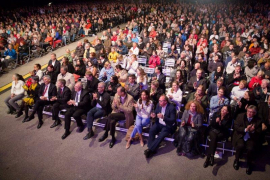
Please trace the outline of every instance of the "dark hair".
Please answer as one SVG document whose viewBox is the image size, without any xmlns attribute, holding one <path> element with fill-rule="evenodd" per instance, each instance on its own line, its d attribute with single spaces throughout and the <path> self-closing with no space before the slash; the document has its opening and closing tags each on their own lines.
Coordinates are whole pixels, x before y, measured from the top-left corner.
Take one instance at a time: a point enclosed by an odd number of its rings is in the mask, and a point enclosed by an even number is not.
<svg viewBox="0 0 270 180">
<path fill-rule="evenodd" d="M 127 77 L 132 77 L 130 78 L 135 79 L 137 77 L 133 74 L 131 74 Z"/>
<path fill-rule="evenodd" d="M 247 64 L 247 66 L 250 70 L 251 69 L 256 65 L 253 65 L 257 63 L 254 59 L 250 59 Z"/>
<path fill-rule="evenodd" d="M 111 76 L 111 77 L 113 81 L 113 83 L 118 84 L 119 82 L 118 81 L 118 77 L 115 75 Z"/>
<path fill-rule="evenodd" d="M 66 80 L 64 79 L 59 79 L 58 81 L 65 86 L 66 84 Z"/>
<path fill-rule="evenodd" d="M 39 77 L 37 76 L 32 76 L 31 78 L 37 82 L 39 82 Z"/>
<path fill-rule="evenodd" d="M 223 91 L 225 95 L 226 89 L 224 86 L 220 86 L 222 87 L 219 87 L 218 91 L 220 90 L 224 90 Z"/>
<path fill-rule="evenodd" d="M 124 87 L 120 86 L 117 88 L 121 90 L 120 91 L 125 93 L 126 95 L 126 89 Z"/>
<path fill-rule="evenodd" d="M 48 67 L 53 69 L 54 71 L 54 66 L 52 65 L 48 65 Z"/>
<path fill-rule="evenodd" d="M 149 91 L 145 90 L 142 90 L 140 95 L 143 93 L 145 93 L 147 97 L 146 104 L 148 106 L 150 102 L 150 95 Z M 139 100 L 139 104 L 142 104 L 142 99 L 140 96 Z"/>
<path fill-rule="evenodd" d="M 156 66 L 156 67 L 160 72 L 161 74 L 162 72 L 162 66 Z"/>
<path fill-rule="evenodd" d="M 118 65 L 115 66 L 116 70 L 117 69 L 123 70 L 122 66 L 118 64 Z"/>
<path fill-rule="evenodd" d="M 39 69 L 41 69 L 41 65 L 39 64 L 35 64 L 35 66 Z"/>
<path fill-rule="evenodd" d="M 251 102 L 254 102 L 255 100 L 255 96 L 253 92 L 254 91 L 247 91 L 249 97 Z"/>
</svg>

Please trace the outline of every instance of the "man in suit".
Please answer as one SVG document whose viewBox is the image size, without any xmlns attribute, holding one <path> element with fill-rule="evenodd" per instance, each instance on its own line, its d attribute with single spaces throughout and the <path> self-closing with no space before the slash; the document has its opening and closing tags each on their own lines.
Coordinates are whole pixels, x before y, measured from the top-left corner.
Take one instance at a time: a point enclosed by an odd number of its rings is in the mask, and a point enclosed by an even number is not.
<svg viewBox="0 0 270 180">
<path fill-rule="evenodd" d="M 126 126 L 127 130 L 134 122 L 134 119 L 132 111 L 133 111 L 133 108 L 134 100 L 132 96 L 126 93 L 126 91 L 124 87 L 121 86 L 117 88 L 117 95 L 116 93 L 112 104 L 112 109 L 113 109 L 112 113 L 108 116 L 105 126 L 105 132 L 103 136 L 99 139 L 99 142 L 101 142 L 105 140 L 108 136 L 108 132 L 109 130 L 112 137 L 112 139 L 109 145 L 109 146 L 111 149 L 114 145 L 116 141 L 115 136 L 115 129 L 116 123 L 120 120 L 126 120 Z"/>
<path fill-rule="evenodd" d="M 165 87 L 166 78 L 164 74 L 162 72 L 162 68 L 161 66 L 157 66 L 155 69 L 155 72 L 152 77 L 152 81 L 154 80 L 158 80 L 159 84 L 159 86 L 163 91 L 164 92 L 165 92 L 166 86 Z"/>
<path fill-rule="evenodd" d="M 247 109 L 247 112 L 238 115 L 237 118 L 234 123 L 234 133 L 232 138 L 233 140 L 233 146 L 234 146 L 236 150 L 235 159 L 233 165 L 234 169 L 237 170 L 239 169 L 239 160 L 240 156 L 244 149 L 248 150 L 247 151 L 247 167 L 246 172 L 249 176 L 252 172 L 252 160 L 254 156 L 254 151 L 256 146 L 259 141 L 260 134 L 262 131 L 262 123 L 260 119 L 256 116 L 255 116 L 257 112 L 257 108 L 253 105 L 249 105 Z"/>
<path fill-rule="evenodd" d="M 134 100 L 138 100 L 140 92 L 140 88 L 139 84 L 135 82 L 136 77 L 135 76 L 134 74 L 130 74 L 128 78 L 128 83 L 125 84 L 125 89 L 127 93 L 131 95 L 134 99 Z"/>
<path fill-rule="evenodd" d="M 77 82 L 74 87 L 75 90 L 72 95 L 70 100 L 67 103 L 69 106 L 65 114 L 65 132 L 62 137 L 62 139 L 65 139 L 71 133 L 70 131 L 71 117 L 72 117 L 76 120 L 78 128 L 78 132 L 82 132 L 84 130 L 84 126 L 82 122 L 81 115 L 87 113 L 90 108 L 90 98 L 89 94 L 86 89 L 85 91 L 83 88 L 83 86 L 81 82 Z"/>
<path fill-rule="evenodd" d="M 158 149 L 159 145 L 163 140 L 164 138 L 170 134 L 173 134 L 176 128 L 176 109 L 174 105 L 168 102 L 168 97 L 167 99 L 166 95 L 161 95 L 159 99 L 159 103 L 156 108 L 154 113 L 151 113 L 151 117 L 155 119 L 155 123 L 150 130 L 149 134 L 148 143 L 148 149 L 144 151 L 145 157 L 148 158 L 155 154 L 157 149 Z M 158 135 L 156 139 L 155 136 Z"/>
<path fill-rule="evenodd" d="M 207 91 L 207 95 L 209 100 L 211 100 L 211 97 L 217 95 L 218 90 L 223 84 L 223 79 L 219 78 L 216 83 L 211 83 Z"/>
<path fill-rule="evenodd" d="M 66 85 L 66 80 L 64 79 L 60 79 L 57 81 L 58 93 L 57 91 L 57 96 L 52 97 L 50 100 L 56 102 L 53 104 L 52 113 L 52 120 L 54 120 L 53 126 L 52 124 L 50 127 L 51 128 L 53 128 L 61 124 L 61 121 L 59 117 L 58 116 L 60 110 L 68 108 L 67 102 L 70 100 L 71 96 L 71 91 Z"/>
<path fill-rule="evenodd" d="M 60 63 L 56 58 L 56 54 L 54 53 L 51 54 L 51 59 L 48 63 L 48 66 L 51 65 L 54 67 L 54 71 L 57 75 L 58 74 L 60 73 L 60 69 L 61 65 Z"/>
<path fill-rule="evenodd" d="M 29 117 L 25 120 L 25 122 L 32 121 L 30 120 L 34 119 L 34 115 L 37 111 L 39 122 L 37 127 L 39 130 L 43 124 L 42 117 L 43 119 L 43 112 L 44 106 L 49 105 L 54 103 L 54 101 L 50 101 L 52 97 L 56 96 L 57 92 L 57 89 L 55 85 L 51 83 L 51 79 L 50 76 L 46 75 L 43 78 L 44 83 L 42 84 L 41 85 L 38 96 L 39 96 L 39 101 L 38 99 L 34 106 L 33 111 Z"/>
<path fill-rule="evenodd" d="M 60 79 L 64 79 L 66 81 L 65 86 L 67 86 L 72 92 L 75 84 L 75 80 L 73 74 L 72 74 L 68 72 L 68 68 L 67 66 L 63 66 L 62 68 L 61 66 L 60 72 L 57 77 L 57 82 Z"/>
<path fill-rule="evenodd" d="M 196 76 L 191 77 L 189 81 L 188 86 L 189 91 L 193 92 L 196 91 L 196 90 L 199 85 L 203 85 L 204 89 L 207 89 L 207 80 L 204 78 L 203 78 L 202 74 L 203 76 L 203 71 L 202 69 L 198 69 L 196 72 Z"/>
<path fill-rule="evenodd" d="M 97 92 L 97 89 L 99 81 L 96 77 L 94 77 L 91 71 L 86 71 L 85 76 L 87 80 L 87 83 L 86 88 L 89 93 L 92 93 Z"/>
<path fill-rule="evenodd" d="M 97 93 L 93 93 L 93 99 L 91 103 L 92 107 L 93 107 L 87 114 L 87 121 L 88 133 L 84 138 L 84 140 L 86 140 L 94 136 L 94 133 L 92 129 L 93 123 L 94 120 L 102 117 L 109 114 L 111 111 L 110 99 L 110 95 L 106 92 L 105 91 L 105 84 L 104 82 L 100 82 L 97 87 L 98 91 Z"/>
</svg>

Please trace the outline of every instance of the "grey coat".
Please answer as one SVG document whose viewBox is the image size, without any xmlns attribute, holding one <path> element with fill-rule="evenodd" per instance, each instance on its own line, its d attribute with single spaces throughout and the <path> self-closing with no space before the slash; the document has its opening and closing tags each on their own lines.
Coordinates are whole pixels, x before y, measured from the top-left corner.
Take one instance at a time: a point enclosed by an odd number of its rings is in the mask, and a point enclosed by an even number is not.
<svg viewBox="0 0 270 180">
<path fill-rule="evenodd" d="M 195 125 L 195 128 L 197 128 L 201 127 L 203 122 L 203 118 L 202 114 L 198 113 L 194 116 L 193 121 Z M 184 120 L 186 124 L 187 123 L 189 118 L 189 114 L 188 110 L 185 110 L 182 116 L 181 121 L 183 122 Z"/>
</svg>

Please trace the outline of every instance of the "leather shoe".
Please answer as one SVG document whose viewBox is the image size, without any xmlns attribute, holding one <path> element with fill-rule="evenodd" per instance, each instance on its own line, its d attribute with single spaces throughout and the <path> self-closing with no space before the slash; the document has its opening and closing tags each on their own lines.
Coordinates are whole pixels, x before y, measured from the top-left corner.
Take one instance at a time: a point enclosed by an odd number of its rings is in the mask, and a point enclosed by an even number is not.
<svg viewBox="0 0 270 180">
<path fill-rule="evenodd" d="M 38 124 L 37 129 L 40 129 L 43 124 L 43 121 L 40 121 Z"/>
<path fill-rule="evenodd" d="M 109 145 L 109 146 L 111 149 L 114 145 L 116 141 L 116 139 L 112 139 Z"/>
<path fill-rule="evenodd" d="M 22 112 L 18 112 L 15 117 L 16 118 L 18 118 L 22 115 L 24 114 Z"/>
<path fill-rule="evenodd" d="M 84 128 L 84 126 L 79 126 L 77 132 L 79 132 L 79 133 L 83 132 Z"/>
<path fill-rule="evenodd" d="M 61 124 L 61 121 L 56 120 L 50 127 L 51 128 L 53 128 Z"/>
<path fill-rule="evenodd" d="M 209 165 L 210 161 L 210 157 L 208 155 L 206 159 L 206 160 L 203 166 L 205 168 L 207 168 Z"/>
<path fill-rule="evenodd" d="M 26 121 L 27 118 L 28 120 L 28 117 L 25 117 L 22 122 L 23 123 L 27 122 Z"/>
<path fill-rule="evenodd" d="M 34 119 L 34 116 L 31 116 L 27 118 L 24 122 L 28 122 Z"/>
<path fill-rule="evenodd" d="M 210 156 L 210 166 L 213 166 L 214 164 L 214 156 Z"/>
<path fill-rule="evenodd" d="M 252 169 L 251 165 L 247 165 L 246 172 L 247 175 L 251 175 L 252 173 Z"/>
<path fill-rule="evenodd" d="M 108 134 L 105 134 L 97 141 L 101 142 L 105 140 L 108 136 Z"/>
<path fill-rule="evenodd" d="M 67 131 L 63 134 L 62 138 L 63 140 L 68 136 L 71 134 L 69 133 L 71 132 Z"/>
<path fill-rule="evenodd" d="M 85 140 L 89 139 L 94 136 L 94 132 L 91 131 L 87 133 L 87 135 L 82 139 Z"/>
<path fill-rule="evenodd" d="M 152 156 L 157 152 L 155 151 L 151 151 L 150 149 L 146 149 L 144 152 L 146 158 L 150 158 Z"/>
<path fill-rule="evenodd" d="M 239 161 L 235 159 L 233 165 L 234 169 L 237 170 L 239 169 Z"/>
</svg>

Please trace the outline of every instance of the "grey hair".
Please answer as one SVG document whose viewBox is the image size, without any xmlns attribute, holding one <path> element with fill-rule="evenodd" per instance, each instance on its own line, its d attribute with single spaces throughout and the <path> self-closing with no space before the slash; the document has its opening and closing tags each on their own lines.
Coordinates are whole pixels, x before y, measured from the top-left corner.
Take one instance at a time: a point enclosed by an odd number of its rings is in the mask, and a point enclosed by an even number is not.
<svg viewBox="0 0 270 180">
<path fill-rule="evenodd" d="M 43 78 L 46 78 L 50 80 L 51 82 L 51 77 L 48 75 L 44 75 Z"/>
<path fill-rule="evenodd" d="M 98 85 L 102 85 L 100 86 L 105 87 L 105 83 L 103 82 L 99 82 Z"/>
<path fill-rule="evenodd" d="M 257 114 L 257 107 L 253 105 L 251 105 L 247 107 L 247 109 L 251 109 L 255 111 Z"/>
</svg>

